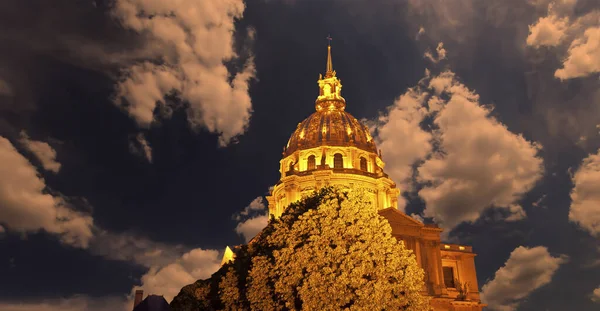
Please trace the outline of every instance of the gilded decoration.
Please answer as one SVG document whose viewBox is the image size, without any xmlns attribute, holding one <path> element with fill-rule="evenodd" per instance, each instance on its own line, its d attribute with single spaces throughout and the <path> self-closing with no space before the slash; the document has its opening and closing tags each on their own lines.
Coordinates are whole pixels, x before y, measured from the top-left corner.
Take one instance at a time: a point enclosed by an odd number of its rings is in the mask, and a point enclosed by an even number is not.
<svg viewBox="0 0 600 311">
<path fill-rule="evenodd" d="M 331 54 L 331 48 L 329 45 L 327 67 L 325 77 L 320 76 L 318 81 L 319 89 L 319 94 L 315 103 L 316 112 L 299 124 L 289 140 L 287 145 L 284 149 L 284 156 L 290 155 L 297 150 L 308 149 L 320 146 L 343 146 L 341 147 L 353 146 L 368 152 L 378 153 L 376 147 L 367 127 L 361 123 L 349 113 L 345 111 L 346 103 L 345 99 L 341 95 L 342 83 L 336 76 L 336 72 L 332 69 Z"/>
</svg>

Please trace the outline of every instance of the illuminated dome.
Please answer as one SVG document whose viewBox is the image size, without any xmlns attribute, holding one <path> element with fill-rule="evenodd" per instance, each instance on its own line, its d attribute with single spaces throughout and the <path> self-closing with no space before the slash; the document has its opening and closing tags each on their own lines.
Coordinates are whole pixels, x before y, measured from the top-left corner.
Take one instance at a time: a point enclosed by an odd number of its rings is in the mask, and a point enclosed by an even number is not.
<svg viewBox="0 0 600 311">
<path fill-rule="evenodd" d="M 320 75 L 318 81 L 319 93 L 315 102 L 316 111 L 299 124 L 284 148 L 279 168 L 281 175 L 279 182 L 274 186 L 267 197 L 269 211 L 272 216 L 279 217 L 287 206 L 318 189 L 327 186 L 339 186 L 344 189 L 361 188 L 366 189 L 369 199 L 377 209 L 397 208 L 397 200 L 400 192 L 395 184 L 383 170 L 385 165 L 366 126 L 345 111 L 346 101 L 341 95 L 342 84 L 333 69 L 331 57 L 331 48 L 329 44 L 325 76 Z"/>
<path fill-rule="evenodd" d="M 315 103 L 316 112 L 300 123 L 290 138 L 284 150 L 284 156 L 289 155 L 298 150 L 308 149 L 320 146 L 345 146 L 349 147 L 353 146 L 366 151 L 376 153 L 377 150 L 373 140 L 369 133 L 369 129 L 345 110 L 346 103 L 341 94 L 342 85 L 341 80 L 336 77 L 336 73 L 333 69 L 331 57 L 331 48 L 329 45 L 325 77 L 320 76 L 318 81 L 320 92 Z"/>
<path fill-rule="evenodd" d="M 299 124 L 289 140 L 285 152 L 285 156 L 298 150 L 308 149 L 323 145 L 332 146 L 353 146 L 366 151 L 376 153 L 377 150 L 368 128 L 346 111 L 337 110 L 326 110 L 315 112 Z"/>
</svg>

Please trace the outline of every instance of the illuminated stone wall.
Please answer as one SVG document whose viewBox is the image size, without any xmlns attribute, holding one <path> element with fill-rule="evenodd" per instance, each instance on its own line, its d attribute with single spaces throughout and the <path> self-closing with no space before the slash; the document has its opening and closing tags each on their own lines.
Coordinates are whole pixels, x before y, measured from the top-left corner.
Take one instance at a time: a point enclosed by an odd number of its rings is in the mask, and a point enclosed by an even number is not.
<svg viewBox="0 0 600 311">
<path fill-rule="evenodd" d="M 397 208 L 397 200 L 400 193 L 393 182 L 383 171 L 384 162 L 375 153 L 371 153 L 355 147 L 338 147 L 323 146 L 315 148 L 300 150 L 294 152 L 280 161 L 281 180 L 274 187 L 270 196 L 267 196 L 270 214 L 279 217 L 288 205 L 320 188 L 331 185 L 337 185 L 350 190 L 355 187 L 365 188 L 371 195 L 371 200 L 379 210 L 390 207 Z M 342 155 L 342 168 L 336 168 L 334 161 L 336 154 Z M 309 157 L 314 157 L 315 164 L 313 169 L 309 169 Z M 361 168 L 361 157 L 366 164 Z"/>
</svg>

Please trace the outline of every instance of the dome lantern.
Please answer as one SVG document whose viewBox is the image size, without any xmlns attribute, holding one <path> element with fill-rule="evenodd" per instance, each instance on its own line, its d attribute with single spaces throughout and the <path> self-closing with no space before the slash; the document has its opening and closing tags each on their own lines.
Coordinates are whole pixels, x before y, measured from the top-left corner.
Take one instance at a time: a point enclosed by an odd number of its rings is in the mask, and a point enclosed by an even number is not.
<svg viewBox="0 0 600 311">
<path fill-rule="evenodd" d="M 333 70 L 331 52 L 331 46 L 329 43 L 328 49 L 326 69 L 325 76 L 319 75 L 318 83 L 320 91 L 314 106 L 318 112 L 323 111 L 344 110 L 346 105 L 345 100 L 341 95 L 341 91 L 342 87 L 341 80 L 336 77 L 336 71 Z M 328 40 L 332 40 L 329 36 Z"/>
</svg>

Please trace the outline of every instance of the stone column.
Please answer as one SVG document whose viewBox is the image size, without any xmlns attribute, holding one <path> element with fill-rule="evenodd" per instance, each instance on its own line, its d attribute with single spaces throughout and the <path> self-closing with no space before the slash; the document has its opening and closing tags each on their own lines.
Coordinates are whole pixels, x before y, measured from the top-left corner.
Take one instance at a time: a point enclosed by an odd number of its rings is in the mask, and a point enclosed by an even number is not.
<svg viewBox="0 0 600 311">
<path fill-rule="evenodd" d="M 378 186 L 377 189 L 377 210 L 386 208 L 385 203 L 385 191 L 384 187 L 380 186 Z"/>
</svg>

